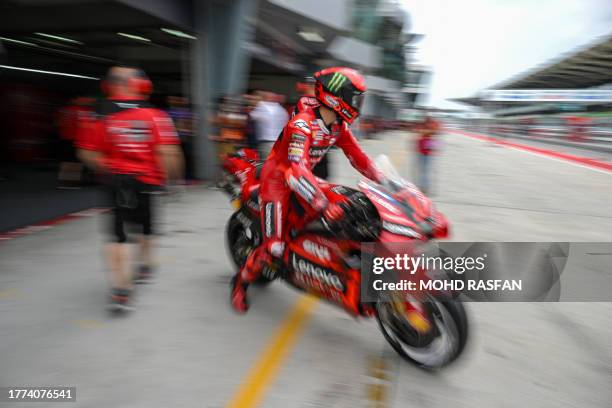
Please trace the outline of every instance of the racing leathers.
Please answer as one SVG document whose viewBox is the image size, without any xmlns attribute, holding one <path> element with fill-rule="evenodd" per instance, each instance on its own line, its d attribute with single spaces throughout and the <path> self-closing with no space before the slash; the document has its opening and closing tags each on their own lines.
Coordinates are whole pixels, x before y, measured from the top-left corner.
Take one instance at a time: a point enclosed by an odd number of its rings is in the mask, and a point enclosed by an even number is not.
<svg viewBox="0 0 612 408">
<path fill-rule="evenodd" d="M 305 110 L 310 109 L 314 109 L 319 106 L 321 106 L 320 102 L 316 98 L 313 93 L 312 95 L 308 94 L 300 97 L 297 102 L 292 113 L 292 117 Z M 321 159 L 317 165 L 312 169 L 313 174 L 317 177 L 326 180 L 329 178 L 329 161 L 327 155 L 324 155 Z"/>
<path fill-rule="evenodd" d="M 299 205 L 306 211 L 300 223 L 304 225 L 320 216 L 328 206 L 329 202 L 312 172 L 313 168 L 334 144 L 343 151 L 353 166 L 366 177 L 376 181 L 381 180 L 378 171 L 373 163 L 360 147 L 347 124 L 343 122 L 336 122 L 329 127 L 324 124 L 318 108 L 306 109 L 293 117 L 284 128 L 262 169 L 260 178 L 261 182 L 259 195 L 263 236 L 263 243 L 250 254 L 244 266 L 237 276 L 238 282 L 244 284 L 252 282 L 260 276 L 263 268 L 271 262 L 271 257 L 280 258 L 283 254 L 288 232 L 296 226 L 287 225 L 288 213 L 292 205 L 290 198 L 294 193 Z"/>
</svg>

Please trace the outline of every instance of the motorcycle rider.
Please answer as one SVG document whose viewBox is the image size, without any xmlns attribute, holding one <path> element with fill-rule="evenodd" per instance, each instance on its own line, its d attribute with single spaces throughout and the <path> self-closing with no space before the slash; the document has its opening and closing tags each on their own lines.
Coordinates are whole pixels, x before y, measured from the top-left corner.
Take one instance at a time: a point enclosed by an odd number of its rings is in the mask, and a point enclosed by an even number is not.
<svg viewBox="0 0 612 408">
<path fill-rule="evenodd" d="M 306 213 L 301 219 L 304 224 L 321 216 L 327 225 L 332 225 L 343 217 L 344 211 L 340 204 L 330 203 L 311 170 L 334 144 L 341 148 L 354 167 L 367 178 L 379 182 L 381 177 L 374 164 L 360 147 L 349 126 L 358 116 L 366 88 L 364 78 L 355 70 L 344 67 L 332 67 L 315 72 L 315 96 L 319 104 L 311 109 L 306 109 L 294 116 L 285 126 L 262 169 L 259 198 L 263 236 L 263 243 L 250 253 L 244 265 L 232 280 L 231 303 L 236 312 L 245 313 L 249 306 L 246 294 L 248 285 L 260 276 L 264 267 L 269 267 L 279 262 L 283 255 L 288 232 L 295 226 L 287 225 L 287 216 L 291 206 L 290 198 L 293 193 Z"/>
</svg>

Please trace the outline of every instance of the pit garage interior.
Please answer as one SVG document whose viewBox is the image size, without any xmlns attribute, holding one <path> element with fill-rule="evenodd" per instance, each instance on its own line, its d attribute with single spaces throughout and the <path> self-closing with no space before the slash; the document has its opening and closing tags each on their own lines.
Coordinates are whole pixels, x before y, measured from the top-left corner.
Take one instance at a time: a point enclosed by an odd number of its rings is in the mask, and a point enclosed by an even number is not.
<svg viewBox="0 0 612 408">
<path fill-rule="evenodd" d="M 0 189 L 0 210 L 4 215 L 0 223 L 0 232 L 104 203 L 103 196 L 99 188 L 94 186 L 71 190 L 57 190 L 57 170 L 63 155 L 63 147 L 58 124 L 58 112 L 75 97 L 101 97 L 98 79 L 103 77 L 109 66 L 117 64 L 135 65 L 144 69 L 154 82 L 155 92 L 151 100 L 160 107 L 165 107 L 166 96 L 185 93 L 187 53 L 195 36 L 183 27 L 134 7 L 127 2 L 73 1 L 19 1 L 3 1 L 0 7 L 0 96 L 3 102 L 0 108 Z M 180 16 L 174 16 L 176 21 L 180 23 Z"/>
</svg>

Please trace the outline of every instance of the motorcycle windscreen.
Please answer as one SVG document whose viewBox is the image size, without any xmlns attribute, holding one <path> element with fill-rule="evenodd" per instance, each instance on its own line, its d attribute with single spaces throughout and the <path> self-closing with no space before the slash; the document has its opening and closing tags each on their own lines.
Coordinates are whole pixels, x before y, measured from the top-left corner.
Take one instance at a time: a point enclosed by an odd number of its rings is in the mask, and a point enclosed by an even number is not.
<svg viewBox="0 0 612 408">
<path fill-rule="evenodd" d="M 383 154 L 377 156 L 374 163 L 382 175 L 383 179 L 381 183 L 384 187 L 392 191 L 396 191 L 409 183 L 401 177 L 399 173 L 387 155 Z"/>
</svg>

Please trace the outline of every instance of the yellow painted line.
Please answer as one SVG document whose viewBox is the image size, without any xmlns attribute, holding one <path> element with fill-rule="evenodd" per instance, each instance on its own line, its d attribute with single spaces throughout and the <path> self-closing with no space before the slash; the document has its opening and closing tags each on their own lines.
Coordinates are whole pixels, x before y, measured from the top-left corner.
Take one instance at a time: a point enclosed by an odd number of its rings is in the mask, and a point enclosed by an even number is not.
<svg viewBox="0 0 612 408">
<path fill-rule="evenodd" d="M 391 378 L 387 363 L 383 357 L 374 357 L 369 359 L 367 369 L 367 374 L 369 381 L 366 385 L 366 400 L 368 403 L 368 408 L 387 408 L 389 405 L 390 392 L 389 385 Z"/>
<path fill-rule="evenodd" d="M 275 379 L 284 360 L 295 343 L 299 334 L 308 320 L 318 302 L 318 298 L 308 295 L 303 295 L 295 304 L 265 348 L 259 359 L 250 370 L 248 374 L 238 388 L 232 400 L 227 404 L 226 408 L 252 408 L 260 405 L 266 392 Z"/>
</svg>

